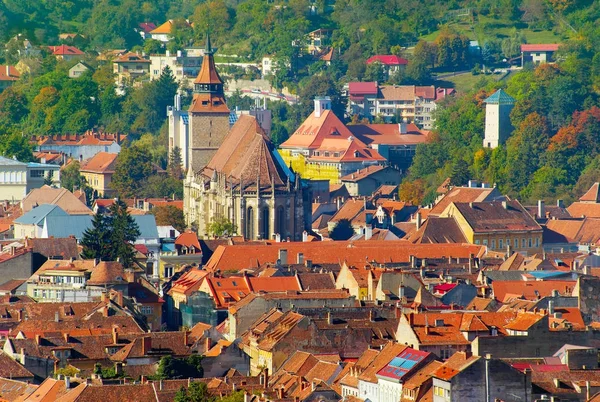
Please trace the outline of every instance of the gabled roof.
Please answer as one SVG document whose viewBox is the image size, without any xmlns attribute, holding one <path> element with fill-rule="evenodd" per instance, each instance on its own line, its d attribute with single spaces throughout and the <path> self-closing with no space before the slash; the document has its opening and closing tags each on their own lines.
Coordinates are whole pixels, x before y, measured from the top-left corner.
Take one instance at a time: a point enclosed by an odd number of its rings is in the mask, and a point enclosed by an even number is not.
<svg viewBox="0 0 600 402">
<path fill-rule="evenodd" d="M 219 175 L 223 175 L 227 182 L 246 187 L 250 185 L 257 185 L 257 179 L 262 188 L 270 189 L 273 184 L 277 187 L 287 186 L 288 176 L 292 182 L 294 179 L 291 173 L 276 153 L 274 147 L 262 130 L 254 116 L 242 115 L 232 128 L 215 154 L 208 164 L 202 171 L 202 175 L 212 180 L 215 172 Z"/>
<path fill-rule="evenodd" d="M 456 352 L 447 360 L 434 372 L 433 376 L 440 379 L 445 381 L 449 381 L 463 370 L 465 369 L 480 359 L 482 358 L 478 356 L 472 356 L 468 355 L 464 352 Z"/>
<path fill-rule="evenodd" d="M 188 247 L 188 248 L 193 246 L 199 254 L 201 252 L 201 248 L 197 234 L 191 231 L 187 231 L 180 234 L 175 241 L 175 245 L 178 245 Z"/>
<path fill-rule="evenodd" d="M 51 51 L 53 55 L 57 56 L 84 55 L 84 53 L 76 47 L 72 46 L 64 45 L 65 44 L 58 46 L 48 46 L 49 50 Z"/>
<path fill-rule="evenodd" d="M 0 65 L 0 81 L 16 81 L 19 79 L 20 75 L 19 71 L 14 66 L 4 65 Z"/>
<path fill-rule="evenodd" d="M 584 195 L 579 198 L 579 202 L 583 202 L 600 203 L 600 183 L 596 182 L 590 188 Z"/>
<path fill-rule="evenodd" d="M 316 116 L 314 111 L 300 126 L 279 148 L 289 148 L 315 149 L 321 146 L 323 140 L 328 138 L 337 139 L 346 139 L 354 135 L 331 110 L 323 110 L 320 116 Z"/>
<path fill-rule="evenodd" d="M 91 271 L 90 279 L 85 284 L 97 286 L 117 284 L 122 284 L 126 283 L 124 270 L 122 264 L 119 262 L 114 261 L 108 262 L 104 261 L 100 261 Z"/>
<path fill-rule="evenodd" d="M 377 82 L 350 82 L 349 85 L 349 92 L 348 90 L 350 96 L 365 95 L 375 95 L 378 93 L 378 89 Z"/>
<path fill-rule="evenodd" d="M 454 187 L 443 196 L 430 211 L 428 215 L 441 215 L 450 203 L 454 202 L 457 203 L 481 202 L 486 201 L 503 200 L 506 198 L 495 188 L 461 187 Z"/>
<path fill-rule="evenodd" d="M 405 124 L 405 132 L 400 132 L 400 124 L 359 124 L 347 126 L 354 136 L 368 145 L 378 144 L 379 145 L 414 145 L 428 142 L 430 137 L 429 131 L 419 129 L 414 123 Z"/>
<path fill-rule="evenodd" d="M 505 302 L 517 298 L 532 300 L 537 300 L 543 297 L 551 296 L 553 290 L 557 290 L 561 296 L 571 296 L 577 281 L 567 280 L 569 281 L 560 280 L 538 281 L 505 281 L 495 280 L 492 284 L 492 288 L 494 296 L 498 301 Z"/>
<path fill-rule="evenodd" d="M 502 232 L 511 230 L 524 231 L 542 231 L 541 227 L 522 206 L 517 200 L 513 201 L 504 201 L 461 203 L 454 203 L 455 207 L 475 233 Z"/>
<path fill-rule="evenodd" d="M 553 51 L 557 51 L 560 45 L 561 44 L 521 44 L 521 51 L 524 52 L 540 52 Z"/>
<path fill-rule="evenodd" d="M 363 142 L 353 137 L 349 137 L 345 139 L 339 138 L 324 138 L 319 147 L 315 149 L 311 156 L 308 159 L 312 161 L 337 162 L 361 162 L 371 163 L 384 162 L 385 158 L 380 155 L 375 149 L 368 148 Z"/>
<path fill-rule="evenodd" d="M 21 216 L 14 221 L 14 223 L 26 225 L 36 225 L 40 226 L 43 224 L 43 220 L 48 216 L 68 216 L 68 214 L 56 205 L 50 204 L 43 204 L 36 207 Z"/>
<path fill-rule="evenodd" d="M 113 60 L 113 63 L 151 63 L 151 61 L 136 53 L 132 52 L 128 52 L 122 55 L 121 55 Z"/>
<path fill-rule="evenodd" d="M 116 161 L 118 154 L 114 153 L 100 152 L 83 162 L 80 168 L 80 172 L 88 172 L 105 174 L 108 173 L 114 173 L 116 165 Z"/>
<path fill-rule="evenodd" d="M 415 371 L 415 369 L 431 355 L 431 353 L 413 349 L 409 347 L 403 350 L 376 373 L 378 378 L 394 381 L 402 381 L 411 371 Z"/>
<path fill-rule="evenodd" d="M 45 185 L 42 188 L 34 189 L 20 202 L 24 213 L 31 211 L 36 206 L 44 204 L 52 204 L 58 206 L 69 215 L 90 215 L 94 213 L 91 210 L 69 191 L 63 188 L 58 189 Z M 61 236 L 65 238 L 69 236 Z"/>
<path fill-rule="evenodd" d="M 410 234 L 408 240 L 414 243 L 420 244 L 431 243 L 465 243 L 468 241 L 456 221 L 453 217 L 443 218 L 442 217 L 430 216 L 425 222 L 417 231 Z"/>
<path fill-rule="evenodd" d="M 381 64 L 388 65 L 407 65 L 409 61 L 396 55 L 376 55 L 367 59 L 367 64 L 371 64 L 374 62 L 380 62 Z"/>
</svg>

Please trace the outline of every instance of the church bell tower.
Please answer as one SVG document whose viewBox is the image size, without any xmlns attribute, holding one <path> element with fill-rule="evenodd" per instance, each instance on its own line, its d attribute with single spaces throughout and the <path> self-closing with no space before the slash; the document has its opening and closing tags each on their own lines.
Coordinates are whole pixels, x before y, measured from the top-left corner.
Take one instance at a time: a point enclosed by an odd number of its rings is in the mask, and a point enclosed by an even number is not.
<svg viewBox="0 0 600 402">
<path fill-rule="evenodd" d="M 225 102 L 223 87 L 223 82 L 216 69 L 209 35 L 207 32 L 206 46 L 201 69 L 193 84 L 193 99 L 189 110 L 189 123 L 190 129 L 188 154 L 189 168 L 193 174 L 205 167 L 222 143 L 230 128 L 229 121 L 230 111 Z"/>
</svg>

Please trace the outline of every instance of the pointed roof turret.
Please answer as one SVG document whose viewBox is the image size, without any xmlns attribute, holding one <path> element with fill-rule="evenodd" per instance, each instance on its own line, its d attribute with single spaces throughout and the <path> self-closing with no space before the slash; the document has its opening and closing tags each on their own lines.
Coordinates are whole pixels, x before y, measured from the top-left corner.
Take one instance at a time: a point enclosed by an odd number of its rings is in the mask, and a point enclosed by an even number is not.
<svg viewBox="0 0 600 402">
<path fill-rule="evenodd" d="M 194 81 L 194 85 L 193 90 L 194 94 L 191 106 L 188 110 L 194 113 L 214 112 L 221 113 L 229 113 L 230 112 L 225 102 L 223 86 L 223 82 L 216 69 L 213 56 L 214 50 L 212 47 L 209 33 L 207 31 L 206 38 L 206 46 L 201 68 L 197 77 Z"/>
</svg>

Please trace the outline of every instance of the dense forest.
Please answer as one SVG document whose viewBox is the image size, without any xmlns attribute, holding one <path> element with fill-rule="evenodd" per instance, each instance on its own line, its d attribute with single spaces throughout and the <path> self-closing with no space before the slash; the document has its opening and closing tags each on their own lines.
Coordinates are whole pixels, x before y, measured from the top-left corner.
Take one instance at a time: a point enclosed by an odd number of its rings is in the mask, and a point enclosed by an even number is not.
<svg viewBox="0 0 600 402">
<path fill-rule="evenodd" d="M 291 0 L 285 1 L 251 0 L 152 0 L 0 0 L 0 42 L 6 43 L 0 61 L 13 64 L 23 58 L 18 53 L 21 38 L 28 38 L 34 46 L 59 44 L 58 33 L 80 33 L 77 46 L 86 52 L 86 61 L 94 71 L 72 80 L 66 75 L 73 62 L 58 62 L 44 51 L 33 60 L 25 60 L 32 71 L 0 95 L 0 153 L 26 160 L 31 159 L 30 135 L 81 132 L 91 128 L 128 133 L 131 152 L 124 152 L 121 164 L 136 163 L 140 174 L 137 186 L 123 186 L 123 192 L 135 195 L 166 195 L 176 191 L 179 173 L 170 175 L 170 183 L 151 179 L 152 165 L 167 169 L 165 110 L 178 88 L 169 70 L 158 80 L 116 94 L 111 65 L 100 62 L 95 57 L 104 50 L 118 48 L 149 53 L 167 50 L 154 40 L 143 40 L 137 31 L 141 22 L 163 23 L 167 19 L 175 20 L 174 38 L 167 46 L 168 51 L 203 45 L 208 29 L 222 59 L 257 62 L 265 55 L 272 55 L 282 68 L 270 79 L 275 88 L 287 87 L 298 94 L 298 105 L 270 101 L 269 108 L 273 110 L 273 141 L 282 142 L 310 112 L 314 95 L 331 95 L 335 111 L 343 118 L 345 99 L 341 96 L 343 84 L 356 79 L 405 84 L 440 84 L 436 75 L 471 69 L 476 75 L 519 55 L 521 43 L 562 43 L 558 65 L 537 67 L 528 66 L 497 81 L 482 73 L 476 82 L 440 108 L 432 143 L 418 147 L 413 167 L 403 187 L 411 200 L 429 202 L 435 197 L 435 188 L 449 176 L 456 185 L 473 178 L 497 184 L 502 191 L 521 199 L 552 198 L 572 198 L 600 174 L 600 108 L 600 32 L 596 26 L 600 16 L 600 4 L 591 0 L 423 0 Z M 506 145 L 493 151 L 482 149 L 485 97 L 501 86 L 517 101 L 511 117 L 515 132 Z M 318 28 L 332 29 L 330 44 L 337 54 L 330 66 L 302 53 L 308 32 Z M 366 66 L 366 59 L 376 53 L 397 54 L 411 61 L 405 72 L 388 78 L 378 65 Z M 227 100 L 231 108 L 249 105 L 251 101 L 236 93 Z M 477 40 L 482 49 L 479 55 L 467 51 L 471 40 Z"/>
</svg>

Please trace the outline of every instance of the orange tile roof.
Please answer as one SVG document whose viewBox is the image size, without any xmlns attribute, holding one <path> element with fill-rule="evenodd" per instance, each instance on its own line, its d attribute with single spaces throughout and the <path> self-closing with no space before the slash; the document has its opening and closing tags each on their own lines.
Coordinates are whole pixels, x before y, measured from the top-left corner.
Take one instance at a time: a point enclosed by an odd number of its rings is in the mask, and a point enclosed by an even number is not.
<svg viewBox="0 0 600 402">
<path fill-rule="evenodd" d="M 434 215 L 441 215 L 451 202 L 460 203 L 479 202 L 486 201 L 491 198 L 500 197 L 501 195 L 496 188 L 481 188 L 459 187 L 454 187 L 444 195 L 444 197 L 430 210 L 429 214 Z"/>
<path fill-rule="evenodd" d="M 172 29 L 173 22 L 174 21 L 170 19 L 156 28 L 151 31 L 150 30 L 150 34 L 170 34 Z"/>
<path fill-rule="evenodd" d="M 433 376 L 440 379 L 445 381 L 449 381 L 463 370 L 471 365 L 482 357 L 476 356 L 469 356 L 463 352 L 456 352 L 437 369 L 433 374 Z"/>
<path fill-rule="evenodd" d="M 349 266 L 363 266 L 367 260 L 381 263 L 388 262 L 408 262 L 411 255 L 417 258 L 439 258 L 444 257 L 467 258 L 472 254 L 477 257 L 481 257 L 485 251 L 483 246 L 464 244 L 412 244 L 404 240 L 392 241 L 372 241 L 344 241 L 318 242 L 288 242 L 282 243 L 266 242 L 260 245 L 254 244 L 250 245 L 240 244 L 236 245 L 218 246 L 214 253 L 206 265 L 205 270 L 213 272 L 217 270 L 225 271 L 240 270 L 259 266 L 266 263 L 275 263 L 279 257 L 279 250 L 286 249 L 288 253 L 288 261 L 296 261 L 298 253 L 302 253 L 305 259 L 317 264 L 330 263 L 342 263 L 346 261 Z"/>
<path fill-rule="evenodd" d="M 596 218 L 600 218 L 600 203 L 578 202 L 574 202 L 566 209 L 572 217 L 577 218 L 585 216 L 585 217 Z"/>
<path fill-rule="evenodd" d="M 198 251 L 196 252 L 201 252 L 201 248 L 197 234 L 191 231 L 187 231 L 180 234 L 175 241 L 175 245 L 179 245 L 184 246 L 188 248 L 192 246 Z"/>
<path fill-rule="evenodd" d="M 89 172 L 106 174 L 107 173 L 114 173 L 116 165 L 116 161 L 118 154 L 114 153 L 100 152 L 88 159 L 83 162 L 80 168 L 80 172 Z"/>
<path fill-rule="evenodd" d="M 530 231 L 542 231 L 541 227 L 535 220 L 519 202 L 515 201 L 494 201 L 490 202 L 454 203 L 454 205 L 475 233 L 502 232 L 513 230 L 521 231 L 525 230 Z"/>
<path fill-rule="evenodd" d="M 147 64 L 152 62 L 151 61 L 136 53 L 130 52 L 128 52 L 118 57 L 113 60 L 113 63 L 143 63 Z"/>
<path fill-rule="evenodd" d="M 571 296 L 577 281 L 557 280 L 549 280 L 547 281 L 496 281 L 492 282 L 492 288 L 494 296 L 498 301 L 507 302 L 507 295 L 515 295 L 528 300 L 537 300 L 543 297 L 550 296 L 553 290 L 557 290 L 562 295 Z"/>
<path fill-rule="evenodd" d="M 208 277 L 204 279 L 210 290 L 210 295 L 214 298 L 217 308 L 225 308 L 242 299 L 252 292 L 272 292 L 292 290 L 298 291 L 302 290 L 299 282 L 296 277 L 253 277 L 244 276 L 240 277 L 229 277 L 225 278 L 215 277 Z"/>
<path fill-rule="evenodd" d="M 430 138 L 430 132 L 428 131 L 419 129 L 414 123 L 407 124 L 407 133 L 401 133 L 398 124 L 361 124 L 348 126 L 349 130 L 359 139 L 368 145 L 376 144 L 387 145 L 415 145 L 428 142 Z"/>
<path fill-rule="evenodd" d="M 218 84 L 222 85 L 223 81 L 219 75 L 217 69 L 216 69 L 212 52 L 209 52 L 204 55 L 202 65 L 198 75 L 194 81 L 194 84 Z"/>
<path fill-rule="evenodd" d="M 194 113 L 216 113 L 229 114 L 230 111 L 226 104 L 225 100 L 223 96 L 219 94 L 203 93 L 195 93 L 193 96 L 192 102 L 188 110 L 189 112 Z"/>
<path fill-rule="evenodd" d="M 544 319 L 545 315 L 532 312 L 520 312 L 514 320 L 505 326 L 506 329 L 517 331 L 526 331 L 530 329 L 534 325 Z"/>
<path fill-rule="evenodd" d="M 596 182 L 592 186 L 584 195 L 579 198 L 579 201 L 583 202 L 600 203 L 600 183 Z"/>
<path fill-rule="evenodd" d="M 279 146 L 283 149 L 290 148 L 312 149 L 316 149 L 320 147 L 324 139 L 346 139 L 354 135 L 351 132 L 331 110 L 324 110 L 318 118 L 313 112 L 300 126 L 284 143 Z"/>
<path fill-rule="evenodd" d="M 84 204 L 68 190 L 64 188 L 58 189 L 45 185 L 40 188 L 31 190 L 27 196 L 21 201 L 22 208 L 24 213 L 31 211 L 35 206 L 43 204 L 51 204 L 56 205 L 69 214 L 74 215 L 92 215 L 93 211 Z"/>
<path fill-rule="evenodd" d="M 308 160 L 315 162 L 364 162 L 384 162 L 385 160 L 376 150 L 368 148 L 364 143 L 354 138 L 340 139 L 342 138 L 325 138 L 309 157 Z"/>
<path fill-rule="evenodd" d="M 0 65 L 0 81 L 16 81 L 19 79 L 20 75 L 19 71 L 13 66 L 4 65 Z"/>
<path fill-rule="evenodd" d="M 359 380 L 374 383 L 378 381 L 376 374 L 390 362 L 394 358 L 404 350 L 407 346 L 391 342 L 388 342 L 383 348 L 380 352 L 373 360 L 358 377 Z"/>
<path fill-rule="evenodd" d="M 86 283 L 90 285 L 97 285 L 120 284 L 126 283 L 124 270 L 122 264 L 119 262 L 114 261 L 108 262 L 104 261 L 100 261 L 96 266 L 92 268 L 90 279 Z"/>
<path fill-rule="evenodd" d="M 209 273 L 199 268 L 193 268 L 185 273 L 175 281 L 172 284 L 169 294 L 178 293 L 184 294 L 188 296 L 199 288 L 203 280 Z"/>
<path fill-rule="evenodd" d="M 585 324 L 579 308 L 573 307 L 559 307 L 554 309 L 555 315 L 549 316 L 549 323 L 550 329 L 565 329 L 565 324 L 568 323 L 573 330 L 585 330 Z"/>
<path fill-rule="evenodd" d="M 64 45 L 56 46 L 48 46 L 49 50 L 51 51 L 53 55 L 67 56 L 72 55 L 85 55 L 82 51 L 75 47 L 66 45 L 62 44 Z"/>
</svg>

